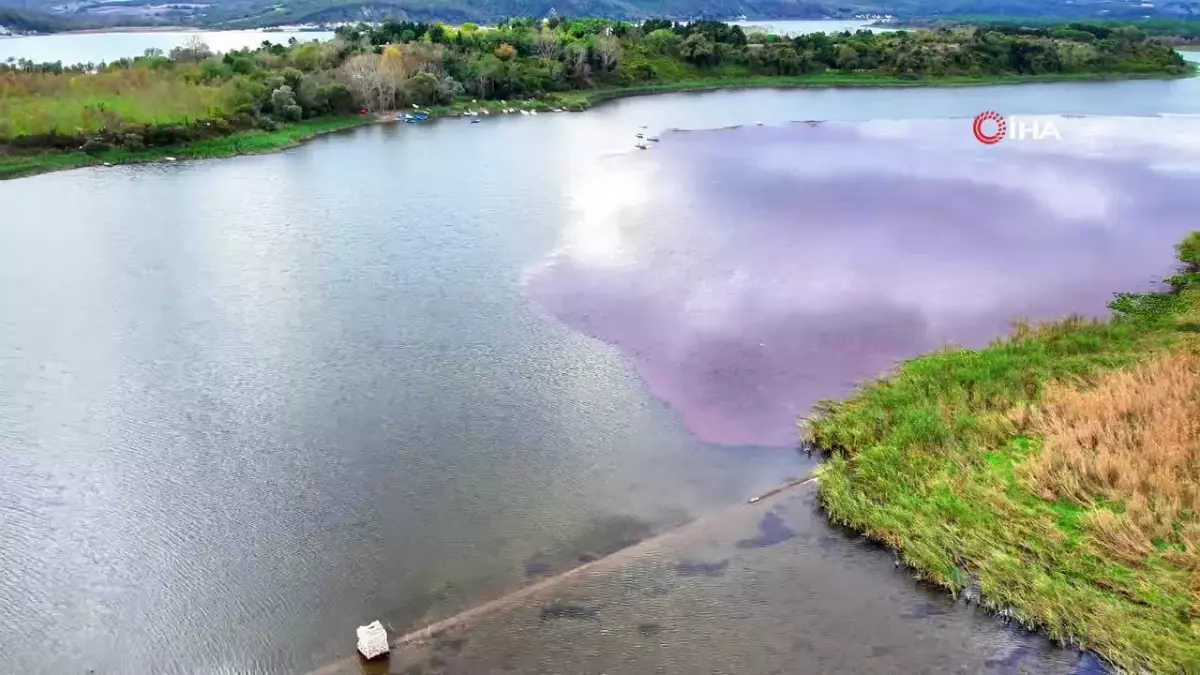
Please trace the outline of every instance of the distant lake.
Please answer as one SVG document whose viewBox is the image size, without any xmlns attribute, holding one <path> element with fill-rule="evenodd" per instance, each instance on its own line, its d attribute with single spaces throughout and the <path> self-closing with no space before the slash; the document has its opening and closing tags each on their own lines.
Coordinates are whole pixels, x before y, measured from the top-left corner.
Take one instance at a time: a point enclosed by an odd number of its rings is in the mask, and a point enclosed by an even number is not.
<svg viewBox="0 0 1200 675">
<path fill-rule="evenodd" d="M 870 22 L 858 20 L 748 20 L 729 22 L 736 25 L 761 28 L 775 34 L 791 36 L 822 32 L 831 33 L 839 33 L 847 30 L 852 32 L 862 29 L 869 29 L 875 31 L 890 31 L 896 29 L 869 25 Z"/>
<path fill-rule="evenodd" d="M 73 33 L 20 37 L 0 38 L 0 60 L 25 58 L 39 63 L 61 61 L 66 64 L 109 62 L 124 58 L 142 55 L 147 48 L 158 48 L 166 52 L 195 36 L 201 37 L 214 51 L 222 52 L 258 46 L 265 40 L 275 43 L 285 43 L 294 36 L 298 41 L 331 40 L 335 33 L 326 31 L 320 32 L 244 30 L 228 31 L 180 31 Z"/>
</svg>

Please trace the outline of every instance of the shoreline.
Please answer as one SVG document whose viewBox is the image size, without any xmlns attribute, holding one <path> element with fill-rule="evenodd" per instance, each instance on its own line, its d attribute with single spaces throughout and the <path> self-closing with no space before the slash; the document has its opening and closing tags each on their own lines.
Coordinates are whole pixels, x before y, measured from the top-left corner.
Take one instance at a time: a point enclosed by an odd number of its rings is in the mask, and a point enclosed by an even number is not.
<svg viewBox="0 0 1200 675">
<path fill-rule="evenodd" d="M 486 101 L 479 103 L 457 102 L 451 105 L 426 108 L 430 113 L 429 120 L 463 116 L 469 109 L 497 114 L 505 107 L 543 112 L 583 112 L 597 105 L 626 98 L 664 94 L 762 89 L 794 90 L 801 89 L 870 89 L 948 87 L 976 87 L 1079 82 L 1084 83 L 1123 81 L 1184 79 L 1197 76 L 1200 72 L 1194 65 L 1190 72 L 1182 74 L 1133 74 L 1099 73 L 980 77 L 957 76 L 934 79 L 907 80 L 895 77 L 834 75 L 758 77 L 721 80 L 697 80 L 612 89 L 587 90 L 552 94 L 544 98 L 506 102 Z M 216 159 L 277 152 L 298 146 L 317 137 L 373 124 L 398 123 L 401 110 L 384 114 L 316 118 L 285 126 L 274 132 L 251 130 L 186 145 L 156 148 L 135 152 L 115 150 L 92 156 L 80 151 L 62 152 L 56 151 L 15 155 L 0 154 L 0 181 L 92 166 L 137 164 L 186 159 Z"/>
<path fill-rule="evenodd" d="M 802 428 L 803 438 L 829 458 L 822 466 L 819 499 L 827 519 L 888 547 L 923 580 L 974 601 L 1058 642 L 1093 650 L 1123 671 L 1157 673 L 1200 672 L 1200 530 L 1200 515 L 1187 505 L 1200 491 L 1200 466 L 1193 461 L 1200 421 L 1200 296 L 1200 233 L 1199 229 L 1177 246 L 1179 272 L 1166 281 L 1167 291 L 1116 295 L 1108 320 L 1066 319 L 1036 326 L 1018 325 L 1014 333 L 978 350 L 947 350 L 909 359 L 890 375 L 863 383 L 848 398 L 820 403 Z M 1163 420 L 1181 417 L 1177 427 Z"/>
</svg>

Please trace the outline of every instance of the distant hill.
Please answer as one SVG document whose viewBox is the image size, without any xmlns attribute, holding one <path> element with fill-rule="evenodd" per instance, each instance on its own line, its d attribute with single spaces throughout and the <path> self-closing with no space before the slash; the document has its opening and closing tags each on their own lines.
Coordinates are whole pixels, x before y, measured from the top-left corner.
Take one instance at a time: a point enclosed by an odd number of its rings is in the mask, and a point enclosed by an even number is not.
<svg viewBox="0 0 1200 675">
<path fill-rule="evenodd" d="M 866 14 L 887 14 L 911 19 L 966 16 L 1066 18 L 1200 18 L 1200 0 L 208 0 L 178 4 L 165 0 L 0 0 L 0 25 L 14 30 L 48 32 L 62 29 L 119 25 L 187 25 L 233 27 L 257 27 L 293 24 L 394 19 L 400 20 L 490 23 L 512 17 L 545 17 L 553 11 L 561 16 L 615 18 L 633 20 L 656 17 L 684 20 L 701 18 L 726 19 L 743 16 L 759 19 L 799 19 L 846 18 Z"/>
</svg>

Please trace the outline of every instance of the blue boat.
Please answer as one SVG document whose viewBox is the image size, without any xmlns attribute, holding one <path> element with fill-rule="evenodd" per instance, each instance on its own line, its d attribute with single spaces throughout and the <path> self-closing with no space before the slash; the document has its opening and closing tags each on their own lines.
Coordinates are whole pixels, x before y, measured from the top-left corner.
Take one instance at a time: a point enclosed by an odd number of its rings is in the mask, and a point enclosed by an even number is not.
<svg viewBox="0 0 1200 675">
<path fill-rule="evenodd" d="M 476 119 L 471 119 L 470 122 L 472 124 L 476 124 L 480 122 L 482 120 Z"/>
<path fill-rule="evenodd" d="M 429 112 L 418 112 L 414 117 L 418 120 L 423 121 L 429 118 Z"/>
</svg>

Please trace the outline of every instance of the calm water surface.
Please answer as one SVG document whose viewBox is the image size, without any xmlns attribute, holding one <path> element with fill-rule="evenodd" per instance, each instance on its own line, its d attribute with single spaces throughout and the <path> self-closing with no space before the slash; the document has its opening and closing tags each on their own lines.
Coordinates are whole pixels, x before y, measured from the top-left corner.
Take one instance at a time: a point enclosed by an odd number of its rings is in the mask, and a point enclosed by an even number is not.
<svg viewBox="0 0 1200 675">
<path fill-rule="evenodd" d="M 854 32 L 861 29 L 868 29 L 873 31 L 892 30 L 884 27 L 873 26 L 868 22 L 853 20 L 746 20 L 744 21 L 733 21 L 729 23 L 749 28 L 759 28 L 774 34 L 791 36 L 822 32 L 832 33 L 846 31 Z"/>
<path fill-rule="evenodd" d="M 978 342 L 1018 315 L 1101 310 L 1110 290 L 1141 288 L 1170 270 L 1171 249 L 1196 204 L 1190 120 L 1135 120 L 1096 130 L 1095 157 L 1083 159 L 1084 135 L 1060 148 L 980 147 L 969 138 L 969 120 L 778 126 L 792 120 L 931 119 L 972 116 L 978 112 L 1137 115 L 1200 113 L 1200 82 L 1186 81 L 905 91 L 738 92 L 629 99 L 587 113 L 368 128 L 270 156 L 64 172 L 0 184 L 0 416 L 0 672 L 38 673 L 291 673 L 350 654 L 353 626 L 376 617 L 401 630 L 733 502 L 808 467 L 792 449 L 792 411 L 941 341 Z M 654 151 L 629 153 L 640 126 L 664 136 Z M 669 128 L 711 129 L 755 120 L 768 127 L 667 134 Z"/>
</svg>

